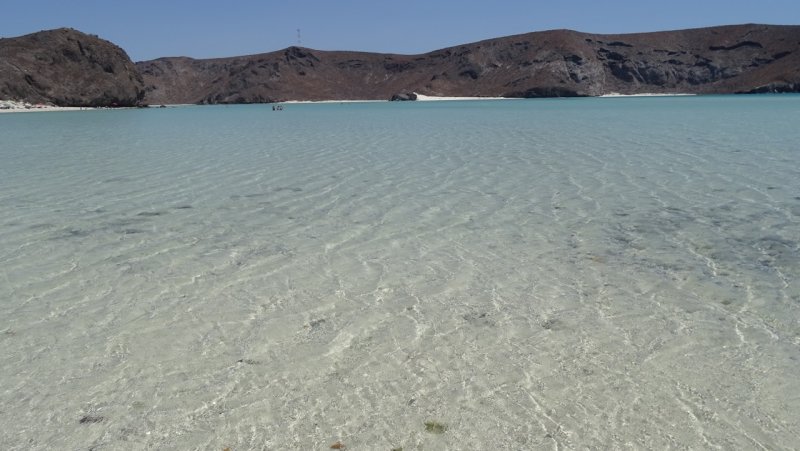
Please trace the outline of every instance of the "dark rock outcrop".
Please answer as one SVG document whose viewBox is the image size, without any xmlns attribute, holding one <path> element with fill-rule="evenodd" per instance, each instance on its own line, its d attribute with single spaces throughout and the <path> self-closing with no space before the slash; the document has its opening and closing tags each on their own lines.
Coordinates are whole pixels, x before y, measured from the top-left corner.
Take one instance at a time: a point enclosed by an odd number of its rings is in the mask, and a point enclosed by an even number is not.
<svg viewBox="0 0 800 451">
<path fill-rule="evenodd" d="M 541 98 L 564 97 L 585 97 L 586 95 L 577 92 L 568 88 L 557 86 L 538 86 L 536 87 L 530 88 L 524 91 L 506 93 L 505 97 L 516 98 Z"/>
<path fill-rule="evenodd" d="M 66 28 L 35 33 L 15 38 L 0 39 L 0 98 L 22 100 L 33 103 L 50 103 L 60 106 L 134 106 L 142 101 L 144 94 L 143 81 L 134 64 L 123 50 L 110 42 L 72 29 Z"/>
<path fill-rule="evenodd" d="M 742 91 L 736 92 L 742 94 L 751 94 L 774 93 L 800 93 L 800 83 L 787 83 L 777 82 L 754 88 L 747 91 Z"/>
<path fill-rule="evenodd" d="M 664 32 L 617 35 L 595 35 L 566 30 L 538 32 L 483 41 L 439 50 L 419 55 L 394 55 L 370 53 L 321 51 L 295 47 L 280 51 L 256 55 L 208 60 L 185 58 L 165 58 L 137 63 L 146 83 L 146 99 L 151 103 L 244 103 L 288 100 L 401 99 L 403 93 L 415 92 L 434 96 L 575 97 L 607 94 L 676 93 L 794 92 L 800 83 L 800 26 L 778 26 L 751 24 Z"/>
<path fill-rule="evenodd" d="M 417 94 L 412 92 L 407 92 L 403 93 L 398 93 L 391 96 L 390 101 L 413 101 L 417 100 Z"/>
</svg>

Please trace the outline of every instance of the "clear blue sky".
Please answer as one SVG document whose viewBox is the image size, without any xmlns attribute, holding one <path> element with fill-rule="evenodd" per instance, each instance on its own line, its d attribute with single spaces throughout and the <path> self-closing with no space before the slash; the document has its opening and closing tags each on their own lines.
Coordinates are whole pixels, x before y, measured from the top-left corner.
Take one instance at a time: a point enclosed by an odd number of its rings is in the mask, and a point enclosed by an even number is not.
<svg viewBox="0 0 800 451">
<path fill-rule="evenodd" d="M 298 28 L 302 46 L 325 50 L 346 50 L 414 54 L 495 37 L 550 29 L 565 28 L 594 33 L 620 33 L 677 29 L 743 23 L 800 24 L 800 0 L 675 0 L 671 1 L 525 0 L 262 0 L 138 0 L 134 1 L 98 0 L 0 0 L 1 22 L 0 37 L 12 37 L 52 28 L 69 27 L 100 36 L 122 47 L 134 61 L 167 56 L 185 56 L 204 58 L 250 54 L 278 50 L 298 43 Z"/>
</svg>

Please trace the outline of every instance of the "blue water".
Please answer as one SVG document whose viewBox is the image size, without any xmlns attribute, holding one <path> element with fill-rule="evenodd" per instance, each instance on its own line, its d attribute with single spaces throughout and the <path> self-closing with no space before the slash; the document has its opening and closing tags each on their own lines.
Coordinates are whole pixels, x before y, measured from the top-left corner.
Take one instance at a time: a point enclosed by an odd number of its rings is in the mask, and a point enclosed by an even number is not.
<svg viewBox="0 0 800 451">
<path fill-rule="evenodd" d="M 288 104 L 282 112 L 255 105 L 0 115 L 0 441 L 12 449 L 325 449 L 339 440 L 350 449 L 530 449 L 595 448 L 792 449 L 800 431 L 800 221 L 800 95 L 386 103 Z"/>
</svg>

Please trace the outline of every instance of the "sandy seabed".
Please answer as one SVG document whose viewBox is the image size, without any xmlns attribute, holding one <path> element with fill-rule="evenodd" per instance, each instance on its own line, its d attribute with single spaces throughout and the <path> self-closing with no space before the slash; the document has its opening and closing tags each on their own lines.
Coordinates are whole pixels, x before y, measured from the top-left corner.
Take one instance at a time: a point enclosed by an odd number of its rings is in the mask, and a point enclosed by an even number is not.
<svg viewBox="0 0 800 451">
<path fill-rule="evenodd" d="M 667 98 L 566 100 L 334 105 L 294 105 L 277 114 L 267 105 L 239 105 L 4 117 L 0 122 L 0 331 L 0 442 L 9 450 L 92 449 L 104 450 L 223 449 L 325 450 L 340 442 L 347 450 L 572 449 L 795 449 L 800 429 L 800 192 L 797 179 L 800 106 L 792 96 L 700 96 Z"/>
</svg>

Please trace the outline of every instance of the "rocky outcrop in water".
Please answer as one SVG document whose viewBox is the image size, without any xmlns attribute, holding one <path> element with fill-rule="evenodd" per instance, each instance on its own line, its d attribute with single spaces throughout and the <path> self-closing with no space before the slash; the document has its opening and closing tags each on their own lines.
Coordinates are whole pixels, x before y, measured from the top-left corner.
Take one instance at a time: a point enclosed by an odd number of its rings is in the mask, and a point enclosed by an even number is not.
<svg viewBox="0 0 800 451">
<path fill-rule="evenodd" d="M 0 39 L 0 99 L 23 100 L 32 103 L 48 103 L 60 106 L 133 106 L 139 103 L 145 94 L 142 78 L 134 64 L 123 50 L 110 42 L 72 29 L 64 28 L 36 33 L 14 38 Z"/>
<path fill-rule="evenodd" d="M 595 35 L 566 30 L 545 31 L 488 40 L 439 50 L 419 55 L 401 55 L 315 50 L 293 46 L 281 51 L 248 56 L 203 60 L 187 58 L 166 58 L 136 63 L 146 82 L 147 100 L 152 103 L 244 103 L 292 100 L 389 99 L 396 94 L 412 93 L 441 96 L 567 97 L 610 94 L 672 93 L 800 92 L 800 26 L 737 25 L 676 31 L 618 35 Z"/>
</svg>

